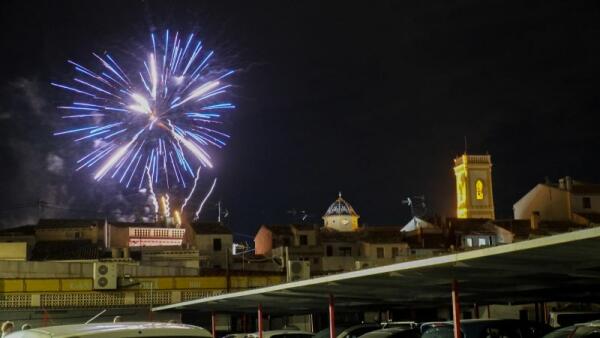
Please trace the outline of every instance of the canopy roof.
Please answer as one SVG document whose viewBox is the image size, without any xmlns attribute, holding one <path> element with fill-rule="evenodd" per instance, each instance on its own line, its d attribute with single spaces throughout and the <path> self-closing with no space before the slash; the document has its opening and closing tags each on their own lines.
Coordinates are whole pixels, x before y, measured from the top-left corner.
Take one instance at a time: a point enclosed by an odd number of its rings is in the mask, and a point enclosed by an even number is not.
<svg viewBox="0 0 600 338">
<path fill-rule="evenodd" d="M 210 297 L 154 308 L 154 311 L 191 308 L 208 312 L 255 312 L 259 303 L 267 313 L 298 314 L 327 309 L 329 293 L 335 297 L 336 306 L 362 308 L 396 308 L 409 307 L 413 308 L 446 305 L 451 303 L 451 286 L 454 279 L 458 282 L 461 302 L 467 304 L 506 304 L 529 303 L 537 301 L 600 301 L 600 227 L 482 249 L 411 261 L 272 286 Z"/>
</svg>

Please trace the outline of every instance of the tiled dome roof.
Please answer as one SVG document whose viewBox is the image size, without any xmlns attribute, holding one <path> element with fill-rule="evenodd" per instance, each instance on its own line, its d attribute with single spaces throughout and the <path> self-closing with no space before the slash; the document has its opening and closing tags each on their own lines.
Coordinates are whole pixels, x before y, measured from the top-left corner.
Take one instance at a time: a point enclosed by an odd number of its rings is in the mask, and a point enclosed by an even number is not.
<svg viewBox="0 0 600 338">
<path fill-rule="evenodd" d="M 340 193 L 337 199 L 330 206 L 325 213 L 324 217 L 329 216 L 336 216 L 343 215 L 358 216 L 358 215 L 353 208 L 347 201 L 342 198 Z"/>
</svg>

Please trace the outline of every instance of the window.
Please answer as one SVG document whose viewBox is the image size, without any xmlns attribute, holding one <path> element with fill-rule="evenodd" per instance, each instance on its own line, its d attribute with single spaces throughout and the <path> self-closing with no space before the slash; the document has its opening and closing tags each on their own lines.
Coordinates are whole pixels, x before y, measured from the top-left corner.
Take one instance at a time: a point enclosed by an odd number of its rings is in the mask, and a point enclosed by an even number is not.
<svg viewBox="0 0 600 338">
<path fill-rule="evenodd" d="M 319 259 L 316 257 L 314 258 L 313 259 L 313 264 L 318 264 L 319 263 Z"/>
<path fill-rule="evenodd" d="M 299 239 L 300 243 L 300 245 L 304 245 L 302 246 L 308 245 L 308 236 L 306 235 L 300 235 Z"/>
<path fill-rule="evenodd" d="M 339 249 L 341 257 L 342 256 L 351 256 L 352 254 L 352 248 L 350 247 L 340 247 Z"/>
<path fill-rule="evenodd" d="M 77 232 L 74 233 L 74 238 L 78 239 L 81 238 L 81 233 L 77 231 Z"/>
<path fill-rule="evenodd" d="M 284 238 L 283 239 L 283 246 L 290 246 L 290 238 L 286 237 Z"/>
<path fill-rule="evenodd" d="M 487 240 L 484 238 L 479 238 L 478 241 L 478 246 L 487 246 Z"/>
<path fill-rule="evenodd" d="M 379 246 L 376 250 L 377 254 L 377 258 L 384 258 L 384 248 L 380 247 Z"/>
<path fill-rule="evenodd" d="M 399 255 L 399 248 L 395 247 L 393 248 L 392 249 L 392 257 L 398 257 Z"/>
<path fill-rule="evenodd" d="M 333 250 L 332 246 L 328 245 L 326 248 L 326 256 L 333 256 Z"/>
<path fill-rule="evenodd" d="M 591 201 L 590 197 L 583 197 L 582 200 L 582 204 L 584 209 L 590 209 L 591 207 Z"/>
<path fill-rule="evenodd" d="M 465 244 L 467 247 L 471 247 L 473 246 L 473 242 L 472 238 L 466 238 L 465 243 Z"/>
<path fill-rule="evenodd" d="M 476 189 L 476 199 L 479 200 L 483 200 L 484 198 L 484 186 L 483 181 L 479 179 L 480 180 L 477 180 L 475 185 Z"/>
<path fill-rule="evenodd" d="M 213 241 L 213 251 L 221 251 L 222 247 L 222 243 L 220 238 L 214 238 Z"/>
</svg>

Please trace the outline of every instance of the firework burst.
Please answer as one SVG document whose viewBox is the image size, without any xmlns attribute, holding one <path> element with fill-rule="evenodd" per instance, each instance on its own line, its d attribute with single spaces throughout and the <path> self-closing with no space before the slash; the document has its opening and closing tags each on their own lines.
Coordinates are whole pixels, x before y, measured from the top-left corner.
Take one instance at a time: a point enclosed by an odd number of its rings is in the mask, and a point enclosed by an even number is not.
<svg viewBox="0 0 600 338">
<path fill-rule="evenodd" d="M 236 107 L 224 99 L 230 85 L 226 82 L 233 70 L 211 68 L 214 52 L 205 50 L 202 43 L 191 34 L 183 39 L 177 32 L 173 35 L 167 30 L 160 38 L 152 34 L 150 50 L 135 67 L 123 67 L 108 53 L 92 55 L 98 62 L 97 66 L 88 68 L 73 61 L 67 61 L 74 67 L 76 75 L 70 84 L 52 83 L 55 87 L 71 92 L 76 98 L 71 104 L 57 107 L 65 113 L 61 116 L 71 127 L 53 134 L 72 136 L 75 143 L 89 149 L 85 155 L 77 160 L 77 170 L 91 170 L 96 181 L 108 179 L 116 180 L 127 187 L 141 188 L 146 180 L 168 190 L 175 185 L 183 188 L 195 181 L 200 167 L 212 167 L 211 150 L 223 147 L 230 136 L 218 130 L 223 112 Z"/>
</svg>

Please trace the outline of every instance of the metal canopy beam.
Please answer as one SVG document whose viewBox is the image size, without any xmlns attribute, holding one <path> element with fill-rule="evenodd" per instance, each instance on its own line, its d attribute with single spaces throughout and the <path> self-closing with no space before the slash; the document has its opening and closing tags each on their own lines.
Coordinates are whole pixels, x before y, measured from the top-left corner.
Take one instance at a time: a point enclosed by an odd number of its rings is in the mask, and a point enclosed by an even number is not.
<svg viewBox="0 0 600 338">
<path fill-rule="evenodd" d="M 555 300 L 557 296 L 579 298 L 583 295 L 599 299 L 600 263 L 599 227 L 482 249 L 344 273 L 199 299 L 155 308 L 154 311 L 173 309 L 192 308 L 207 312 L 255 312 L 259 303 L 268 313 L 276 314 L 321 311 L 326 309 L 328 295 L 333 293 L 337 305 L 345 307 L 373 307 L 384 305 L 396 308 L 425 306 L 448 305 L 451 301 L 452 282 L 455 278 L 460 286 L 460 299 L 469 304 L 519 303 Z"/>
</svg>

